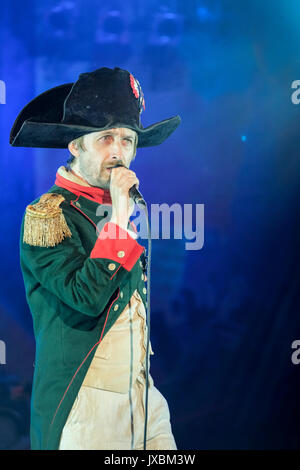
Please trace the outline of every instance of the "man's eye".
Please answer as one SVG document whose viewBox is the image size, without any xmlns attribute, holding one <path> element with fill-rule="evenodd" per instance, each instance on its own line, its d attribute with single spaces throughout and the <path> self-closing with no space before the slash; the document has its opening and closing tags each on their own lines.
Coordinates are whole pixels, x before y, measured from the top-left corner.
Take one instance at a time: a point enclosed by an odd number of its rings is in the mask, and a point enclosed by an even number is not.
<svg viewBox="0 0 300 470">
<path fill-rule="evenodd" d="M 101 136 L 98 140 L 105 140 L 110 139 L 113 137 L 110 135 L 103 135 L 105 136 Z M 133 143 L 132 139 L 128 138 L 126 138 L 122 139 L 131 144 Z"/>
</svg>

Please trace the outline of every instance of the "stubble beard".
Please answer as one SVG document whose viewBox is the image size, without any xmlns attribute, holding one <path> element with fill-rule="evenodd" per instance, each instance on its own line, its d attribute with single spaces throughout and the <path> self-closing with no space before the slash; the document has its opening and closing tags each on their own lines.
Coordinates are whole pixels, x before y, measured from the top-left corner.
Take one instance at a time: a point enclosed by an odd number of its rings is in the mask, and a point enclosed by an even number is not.
<svg viewBox="0 0 300 470">
<path fill-rule="evenodd" d="M 101 177 L 101 172 L 105 171 L 102 166 L 97 166 L 89 161 L 89 159 L 81 158 L 79 161 L 79 169 L 82 176 L 90 185 L 104 189 L 110 189 L 110 174 L 105 178 Z"/>
</svg>

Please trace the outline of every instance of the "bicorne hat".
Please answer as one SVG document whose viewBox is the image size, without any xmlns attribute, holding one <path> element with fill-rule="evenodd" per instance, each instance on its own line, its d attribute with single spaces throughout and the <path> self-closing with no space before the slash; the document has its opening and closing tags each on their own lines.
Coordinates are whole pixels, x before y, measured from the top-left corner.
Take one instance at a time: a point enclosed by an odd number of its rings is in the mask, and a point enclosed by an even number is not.
<svg viewBox="0 0 300 470">
<path fill-rule="evenodd" d="M 67 148 L 69 142 L 85 134 L 115 127 L 121 127 L 130 128 L 138 133 L 138 147 L 143 147 L 159 145 L 167 139 L 177 127 L 181 120 L 179 115 L 161 121 L 144 128 L 141 122 L 141 113 L 145 107 L 144 95 L 138 80 L 129 72 L 118 67 L 112 69 L 104 67 L 91 72 L 80 74 L 78 80 L 74 83 L 69 83 L 54 87 L 37 96 L 24 107 L 16 118 L 10 133 L 10 142 L 11 146 L 49 148 Z"/>
</svg>

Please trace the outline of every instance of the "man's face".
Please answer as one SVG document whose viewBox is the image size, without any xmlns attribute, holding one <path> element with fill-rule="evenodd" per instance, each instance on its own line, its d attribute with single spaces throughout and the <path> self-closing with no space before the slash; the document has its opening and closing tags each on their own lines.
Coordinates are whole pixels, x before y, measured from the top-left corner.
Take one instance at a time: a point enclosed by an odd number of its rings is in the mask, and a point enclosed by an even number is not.
<svg viewBox="0 0 300 470">
<path fill-rule="evenodd" d="M 120 163 L 129 168 L 132 159 L 135 155 L 135 140 L 136 132 L 127 128 L 112 128 L 107 130 L 90 133 L 85 135 L 83 141 L 83 146 L 86 150 L 74 147 L 74 141 L 69 144 L 69 149 L 73 155 L 77 157 L 73 166 L 74 171 L 79 170 L 80 175 L 91 185 L 105 189 L 109 189 L 111 172 L 108 168 Z"/>
</svg>

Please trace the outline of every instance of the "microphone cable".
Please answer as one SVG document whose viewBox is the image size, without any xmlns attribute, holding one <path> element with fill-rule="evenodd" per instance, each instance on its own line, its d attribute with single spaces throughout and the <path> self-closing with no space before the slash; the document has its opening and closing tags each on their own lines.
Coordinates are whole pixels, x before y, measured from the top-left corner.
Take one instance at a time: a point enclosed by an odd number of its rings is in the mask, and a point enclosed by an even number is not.
<svg viewBox="0 0 300 470">
<path fill-rule="evenodd" d="M 148 401 L 149 367 L 149 362 L 150 328 L 150 275 L 151 253 L 151 227 L 149 219 L 148 207 L 143 197 L 134 185 L 131 189 L 133 192 L 129 191 L 133 200 L 137 204 L 139 208 L 143 210 L 145 214 L 147 225 L 148 247 L 148 255 L 149 256 L 145 255 L 145 259 L 147 276 L 147 285 L 146 292 L 147 290 L 146 301 L 146 321 L 147 331 L 146 354 L 146 361 L 145 374 L 146 378 L 145 405 L 144 435 L 143 450 L 146 450 L 147 431 L 148 415 Z M 116 168 L 125 165 L 118 163 L 112 168 Z"/>
<path fill-rule="evenodd" d="M 148 256 L 145 256 L 146 261 L 147 283 L 146 307 L 146 318 L 147 332 L 146 355 L 146 366 L 145 370 L 146 380 L 145 403 L 145 409 L 144 432 L 144 437 L 143 450 L 146 450 L 147 431 L 148 411 L 148 395 L 149 373 L 149 362 L 150 360 L 149 355 L 150 333 L 150 276 L 151 254 L 151 228 L 149 220 L 148 208 L 146 203 L 138 206 L 143 209 L 145 213 L 147 223 L 148 241 Z"/>
</svg>

